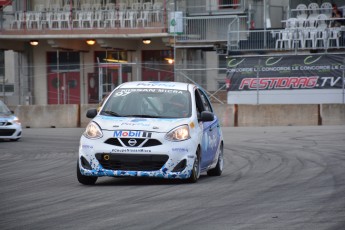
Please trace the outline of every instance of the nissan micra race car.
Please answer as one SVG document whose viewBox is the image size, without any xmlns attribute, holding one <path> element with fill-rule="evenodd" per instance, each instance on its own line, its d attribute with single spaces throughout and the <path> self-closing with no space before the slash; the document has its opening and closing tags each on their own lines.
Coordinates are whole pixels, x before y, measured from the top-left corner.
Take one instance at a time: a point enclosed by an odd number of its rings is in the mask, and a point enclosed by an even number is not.
<svg viewBox="0 0 345 230">
<path fill-rule="evenodd" d="M 16 141 L 20 139 L 22 135 L 22 128 L 21 124 L 19 120 L 9 109 L 0 99 L 0 139 L 7 139 L 12 141 Z"/>
<path fill-rule="evenodd" d="M 79 182 L 86 185 L 94 184 L 98 178 L 103 176 L 116 177 L 130 176 L 135 177 L 149 177 L 183 179 L 192 183 L 196 182 L 202 172 L 206 172 L 210 176 L 221 176 L 223 169 L 223 139 L 220 125 L 207 96 L 198 86 L 192 84 L 176 82 L 126 82 L 114 89 L 104 102 L 100 109 L 91 109 L 87 111 L 87 117 L 92 119 L 80 139 L 79 156 L 77 166 L 77 177 Z"/>
</svg>

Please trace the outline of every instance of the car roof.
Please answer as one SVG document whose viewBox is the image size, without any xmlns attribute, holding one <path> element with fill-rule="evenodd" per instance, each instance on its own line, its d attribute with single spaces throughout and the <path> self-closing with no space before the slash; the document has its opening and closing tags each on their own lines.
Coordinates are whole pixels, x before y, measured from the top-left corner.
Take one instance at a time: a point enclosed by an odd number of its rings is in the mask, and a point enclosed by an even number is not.
<svg viewBox="0 0 345 230">
<path fill-rule="evenodd" d="M 157 81 L 134 81 L 130 82 L 127 82 L 120 85 L 119 88 L 161 88 L 166 89 L 185 90 L 190 90 L 190 89 L 195 87 L 195 85 L 189 83 L 179 82 L 158 81 Z"/>
</svg>

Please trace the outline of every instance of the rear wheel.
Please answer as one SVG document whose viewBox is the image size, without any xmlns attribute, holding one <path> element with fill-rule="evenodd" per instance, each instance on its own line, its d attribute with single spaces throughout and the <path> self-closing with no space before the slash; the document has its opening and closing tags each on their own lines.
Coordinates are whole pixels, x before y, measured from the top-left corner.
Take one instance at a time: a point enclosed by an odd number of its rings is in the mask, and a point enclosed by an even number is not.
<svg viewBox="0 0 345 230">
<path fill-rule="evenodd" d="M 192 172 L 190 178 L 188 180 L 189 183 L 196 183 L 200 176 L 200 160 L 199 151 L 198 151 L 194 162 Z"/>
<path fill-rule="evenodd" d="M 79 182 L 80 183 L 86 185 L 94 185 L 97 180 L 98 177 L 89 176 L 85 176 L 81 174 L 79 165 L 79 161 L 77 164 L 77 178 Z"/>
<path fill-rule="evenodd" d="M 223 153 L 223 145 L 221 145 L 219 150 L 219 154 L 217 163 L 216 167 L 212 169 L 207 171 L 207 175 L 210 176 L 220 176 L 222 174 L 224 162 Z"/>
</svg>

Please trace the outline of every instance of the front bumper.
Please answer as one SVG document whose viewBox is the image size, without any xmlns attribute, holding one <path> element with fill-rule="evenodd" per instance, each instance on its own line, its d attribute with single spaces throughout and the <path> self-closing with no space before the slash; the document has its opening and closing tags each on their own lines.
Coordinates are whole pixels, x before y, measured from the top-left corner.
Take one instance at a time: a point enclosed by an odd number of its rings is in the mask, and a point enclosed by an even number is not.
<svg viewBox="0 0 345 230">
<path fill-rule="evenodd" d="M 4 126 L 0 125 L 0 139 L 17 139 L 21 138 L 22 134 L 22 129 L 20 125 L 16 124 L 11 124 L 13 125 Z"/>
<path fill-rule="evenodd" d="M 79 152 L 79 165 L 81 174 L 88 176 L 92 176 L 101 177 L 105 176 L 116 177 L 128 176 L 137 177 L 152 177 L 172 179 L 185 179 L 189 178 L 192 172 L 194 162 L 196 154 L 196 143 L 191 139 L 180 142 L 171 142 L 164 140 L 164 135 L 162 134 L 161 138 L 157 137 L 162 143 L 162 145 L 143 148 L 113 146 L 105 143 L 107 138 L 95 140 L 86 139 L 83 135 L 81 138 Z"/>
</svg>

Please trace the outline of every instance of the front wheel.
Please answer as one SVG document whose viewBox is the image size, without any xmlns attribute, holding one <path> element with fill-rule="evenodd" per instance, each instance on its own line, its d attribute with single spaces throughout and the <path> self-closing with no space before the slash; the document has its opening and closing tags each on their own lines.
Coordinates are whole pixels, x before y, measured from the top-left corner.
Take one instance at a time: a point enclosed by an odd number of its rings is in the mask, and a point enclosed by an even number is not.
<svg viewBox="0 0 345 230">
<path fill-rule="evenodd" d="M 190 178 L 188 180 L 189 183 L 196 183 L 200 176 L 200 159 L 199 154 L 197 154 L 194 162 L 192 172 Z"/>
<path fill-rule="evenodd" d="M 219 154 L 217 163 L 216 167 L 207 171 L 207 175 L 210 176 L 220 176 L 222 174 L 224 162 L 223 149 L 223 145 L 221 145 L 219 150 Z"/>
<path fill-rule="evenodd" d="M 80 183 L 86 185 L 94 185 L 97 180 L 98 177 L 89 176 L 85 176 L 81 174 L 79 164 L 79 162 L 77 162 L 77 178 L 79 182 Z"/>
</svg>

